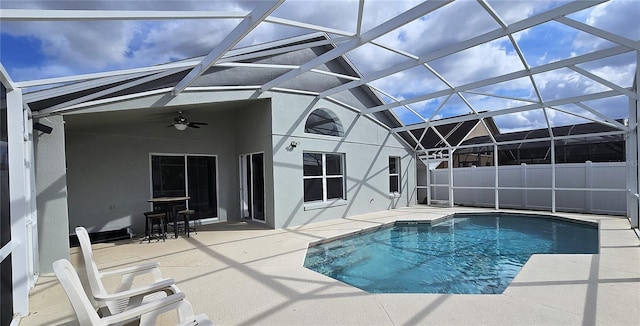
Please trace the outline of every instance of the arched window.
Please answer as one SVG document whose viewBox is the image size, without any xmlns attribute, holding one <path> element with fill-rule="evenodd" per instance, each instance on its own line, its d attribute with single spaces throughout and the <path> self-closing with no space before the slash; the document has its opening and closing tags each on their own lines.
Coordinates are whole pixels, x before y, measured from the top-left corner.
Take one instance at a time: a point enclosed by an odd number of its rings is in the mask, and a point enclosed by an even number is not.
<svg viewBox="0 0 640 326">
<path fill-rule="evenodd" d="M 305 124 L 305 133 L 319 134 L 333 136 L 342 137 L 344 133 L 342 125 L 340 121 L 334 113 L 330 110 L 321 108 L 313 111 L 308 117 Z"/>
</svg>

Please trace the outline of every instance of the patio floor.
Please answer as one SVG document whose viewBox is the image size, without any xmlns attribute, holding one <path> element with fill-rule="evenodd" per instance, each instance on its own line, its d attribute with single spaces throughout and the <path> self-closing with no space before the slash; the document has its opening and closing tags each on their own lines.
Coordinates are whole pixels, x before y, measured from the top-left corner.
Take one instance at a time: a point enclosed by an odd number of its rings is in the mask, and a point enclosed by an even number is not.
<svg viewBox="0 0 640 326">
<path fill-rule="evenodd" d="M 328 237 L 352 232 L 398 219 L 433 219 L 456 212 L 488 211 L 476 208 L 448 208 L 410 207 L 284 229 L 272 230 L 250 223 L 223 223 L 201 226 L 197 235 L 159 242 L 123 241 L 94 245 L 94 254 L 100 268 L 123 266 L 144 261 L 160 261 L 163 276 L 175 278 L 180 289 L 185 292 L 196 313 L 207 313 L 216 324 L 225 325 L 407 325 L 426 324 L 449 325 L 640 325 L 640 241 L 625 218 L 608 216 L 559 213 L 555 215 L 600 222 L 600 255 L 534 255 L 502 295 L 383 294 L 370 294 L 302 267 L 308 243 Z M 76 325 L 75 315 L 54 275 L 42 275 L 30 298 L 31 315 L 21 320 L 20 326 L 43 325 Z M 76 267 L 81 259 L 78 248 L 71 248 L 71 260 Z M 169 324 L 173 317 L 167 316 L 160 321 Z"/>
</svg>

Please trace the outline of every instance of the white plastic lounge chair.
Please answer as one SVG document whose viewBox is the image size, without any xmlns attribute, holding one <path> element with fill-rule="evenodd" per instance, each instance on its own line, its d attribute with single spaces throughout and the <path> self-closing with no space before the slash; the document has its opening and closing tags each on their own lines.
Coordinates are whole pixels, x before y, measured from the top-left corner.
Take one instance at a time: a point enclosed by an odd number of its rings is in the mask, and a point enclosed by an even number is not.
<svg viewBox="0 0 640 326">
<path fill-rule="evenodd" d="M 93 307 L 83 288 L 77 273 L 69 261 L 64 258 L 53 263 L 53 269 L 69 300 L 72 305 L 81 326 L 90 326 L 119 325 L 140 319 L 140 325 L 155 325 L 158 317 L 162 314 L 173 311 L 177 312 L 180 325 L 214 325 L 205 314 L 194 316 L 191 305 L 185 298 L 185 294 L 181 292 L 175 293 L 159 299 L 147 302 L 144 302 L 140 305 L 109 316 L 100 317 Z M 100 296 L 96 299 L 101 300 Z"/>
<path fill-rule="evenodd" d="M 213 326 L 214 324 L 209 318 L 206 314 L 200 314 L 198 315 L 197 315 L 186 318 L 179 324 L 176 326 Z"/>
<path fill-rule="evenodd" d="M 93 254 L 88 232 L 84 227 L 78 227 L 75 229 L 80 245 L 84 260 L 89 283 L 93 300 L 99 308 L 103 316 L 111 315 L 141 304 L 143 299 L 146 301 L 153 300 L 175 293 L 181 292 L 175 285 L 175 280 L 170 278 L 163 278 L 159 269 L 159 263 L 155 262 L 138 265 L 107 271 L 99 270 L 93 258 Z M 113 275 L 122 277 L 120 283 L 113 293 L 108 293 L 103 283 L 102 278 Z M 140 275 L 152 273 L 155 282 L 141 287 L 131 288 L 135 277 Z"/>
</svg>

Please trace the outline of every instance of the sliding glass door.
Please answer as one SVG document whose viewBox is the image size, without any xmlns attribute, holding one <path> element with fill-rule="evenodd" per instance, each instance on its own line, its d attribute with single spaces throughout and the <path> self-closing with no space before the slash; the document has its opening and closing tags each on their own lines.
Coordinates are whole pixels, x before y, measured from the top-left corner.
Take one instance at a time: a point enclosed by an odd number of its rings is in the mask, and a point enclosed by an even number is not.
<svg viewBox="0 0 640 326">
<path fill-rule="evenodd" d="M 241 203 L 242 217 L 265 223 L 265 207 L 264 174 L 264 153 L 254 153 L 252 154 L 244 154 L 240 156 L 240 174 Z"/>
<path fill-rule="evenodd" d="M 217 185 L 216 158 L 209 156 L 187 156 L 188 196 L 192 197 L 189 201 L 189 209 L 195 210 L 199 216 L 213 217 L 217 217 Z"/>
<path fill-rule="evenodd" d="M 218 208 L 217 191 L 217 162 L 215 156 L 201 156 L 181 154 L 151 154 L 152 188 L 152 197 L 178 197 L 187 196 L 191 197 L 187 202 L 187 207 L 196 211 L 194 219 L 213 217 L 217 217 Z"/>
</svg>

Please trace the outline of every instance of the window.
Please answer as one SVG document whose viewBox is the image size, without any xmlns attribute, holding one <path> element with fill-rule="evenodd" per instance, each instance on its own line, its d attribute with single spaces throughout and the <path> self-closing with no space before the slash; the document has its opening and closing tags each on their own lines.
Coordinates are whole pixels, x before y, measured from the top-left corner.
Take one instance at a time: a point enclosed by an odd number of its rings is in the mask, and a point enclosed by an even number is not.
<svg viewBox="0 0 640 326">
<path fill-rule="evenodd" d="M 152 181 L 153 197 L 179 197 L 186 196 L 185 161 L 184 156 L 160 156 L 152 155 Z"/>
<path fill-rule="evenodd" d="M 151 155 L 152 181 L 152 197 L 176 197 L 189 196 L 188 204 L 188 208 L 196 211 L 196 216 L 191 218 L 196 219 L 210 217 L 216 217 L 218 209 L 217 194 L 217 164 L 215 156 L 173 155 Z"/>
<path fill-rule="evenodd" d="M 320 153 L 303 153 L 303 168 L 304 190 L 304 202 L 327 201 L 337 199 L 345 199 L 344 154 Z"/>
<path fill-rule="evenodd" d="M 395 157 L 391 156 L 393 157 L 389 157 L 389 189 L 390 193 L 394 194 L 396 193 L 400 193 L 401 188 L 400 187 L 400 157 Z"/>
<path fill-rule="evenodd" d="M 309 116 L 306 121 L 305 126 L 305 133 L 309 133 L 316 134 L 340 137 L 344 136 L 343 129 L 342 125 L 340 121 L 337 117 L 332 111 L 325 109 L 315 109 Z"/>
</svg>

